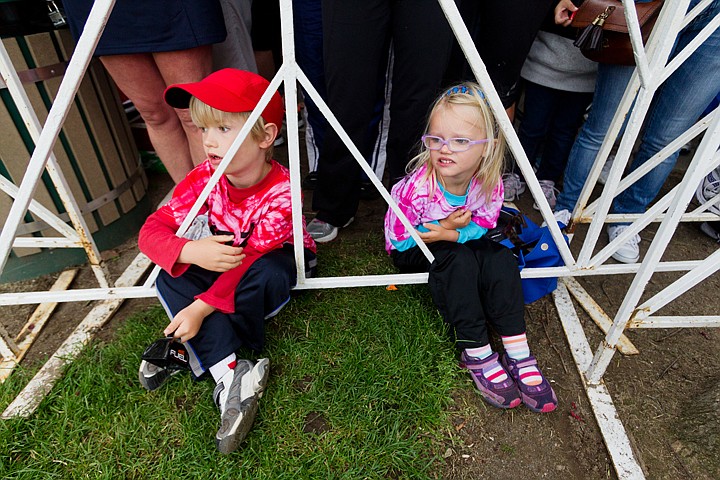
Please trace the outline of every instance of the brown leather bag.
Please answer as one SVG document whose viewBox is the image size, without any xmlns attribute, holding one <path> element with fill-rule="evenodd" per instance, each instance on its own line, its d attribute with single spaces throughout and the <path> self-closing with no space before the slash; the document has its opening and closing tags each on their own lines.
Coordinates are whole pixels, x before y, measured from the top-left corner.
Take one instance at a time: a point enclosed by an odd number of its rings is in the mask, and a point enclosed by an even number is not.
<svg viewBox="0 0 720 480">
<path fill-rule="evenodd" d="M 584 56 L 596 62 L 625 65 L 634 65 L 635 61 L 626 22 L 624 8 L 622 2 L 617 0 L 585 0 L 573 16 L 571 26 L 580 29 L 579 36 L 575 43 L 581 50 Z M 650 2 L 635 4 L 642 36 L 643 44 L 647 41 L 663 4 L 664 0 L 655 0 Z"/>
</svg>

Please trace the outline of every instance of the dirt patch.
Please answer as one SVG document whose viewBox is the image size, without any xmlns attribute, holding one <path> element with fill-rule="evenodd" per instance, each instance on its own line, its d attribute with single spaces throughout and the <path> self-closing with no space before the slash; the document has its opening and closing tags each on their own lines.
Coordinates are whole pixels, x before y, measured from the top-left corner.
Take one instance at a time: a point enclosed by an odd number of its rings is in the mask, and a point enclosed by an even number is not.
<svg viewBox="0 0 720 480">
<path fill-rule="evenodd" d="M 527 307 L 528 336 L 545 374 L 552 381 L 560 402 L 558 411 L 544 415 L 534 414 L 521 407 L 512 411 L 502 411 L 487 406 L 473 388 L 469 376 L 466 388 L 455 392 L 450 410 L 451 422 L 436 454 L 444 459 L 444 465 L 437 474 L 446 479 L 508 478 L 615 478 L 615 473 L 584 391 L 556 311 L 550 298 L 546 297 Z M 616 353 L 604 379 L 649 479 L 720 478 L 717 401 L 720 332 L 712 329 L 695 328 L 664 330 L 635 330 L 626 334 L 642 353 L 629 358 Z M 62 303 L 26 357 L 28 363 L 40 362 L 52 354 L 92 307 L 91 302 Z M 660 311 L 662 315 L 716 315 L 720 277 L 715 274 Z M 581 283 L 611 317 L 616 312 L 633 280 L 632 275 L 581 277 Z M 704 259 L 719 247 L 692 225 L 683 225 L 678 228 L 665 260 Z M 386 207 L 382 199 L 362 201 L 355 223 L 340 233 L 349 240 L 366 236 L 368 231 L 381 228 Z M 138 254 L 134 237 L 117 248 L 103 253 L 113 278 L 117 277 Z M 110 340 L 116 328 L 130 313 L 157 302 L 154 298 L 127 301 L 98 334 L 101 340 Z M 1 308 L 3 326 L 14 336 L 30 316 L 34 305 Z M 1 292 L 45 290 L 52 284 L 56 275 L 48 275 L 27 281 L 0 285 Z M 591 346 L 598 346 L 604 336 L 581 309 L 575 305 Z M 653 275 L 644 298 L 658 292 L 681 274 L 669 272 Z M 158 201 L 170 187 L 169 177 L 154 174 L 151 178 L 150 194 Z M 320 434 L 326 427 L 326 421 L 319 411 L 306 418 L 306 431 Z M 72 288 L 89 288 L 97 285 L 90 270 L 83 266 Z M 657 228 L 654 223 L 642 233 L 644 254 Z M 532 209 L 532 199 L 526 194 L 519 204 L 522 210 L 539 218 Z M 582 226 L 577 233 L 577 241 L 585 234 Z M 287 154 L 284 146 L 277 151 L 280 157 Z M 682 173 L 675 173 L 670 180 L 677 182 Z M 311 192 L 306 192 L 306 205 L 310 204 Z M 572 248 L 576 253 L 580 242 L 576 241 Z M 296 388 L 304 388 L 301 380 Z"/>
</svg>

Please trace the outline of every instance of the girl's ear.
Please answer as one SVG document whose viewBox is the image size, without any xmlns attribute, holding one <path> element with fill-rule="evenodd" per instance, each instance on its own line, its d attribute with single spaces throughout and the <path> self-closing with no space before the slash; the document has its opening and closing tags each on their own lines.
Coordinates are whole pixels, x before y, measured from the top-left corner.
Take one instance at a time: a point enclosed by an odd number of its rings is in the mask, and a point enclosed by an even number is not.
<svg viewBox="0 0 720 480">
<path fill-rule="evenodd" d="M 273 123 L 267 123 L 264 127 L 264 133 L 262 141 L 259 142 L 259 146 L 262 148 L 270 148 L 273 144 L 278 134 L 279 130 L 277 125 Z"/>
</svg>

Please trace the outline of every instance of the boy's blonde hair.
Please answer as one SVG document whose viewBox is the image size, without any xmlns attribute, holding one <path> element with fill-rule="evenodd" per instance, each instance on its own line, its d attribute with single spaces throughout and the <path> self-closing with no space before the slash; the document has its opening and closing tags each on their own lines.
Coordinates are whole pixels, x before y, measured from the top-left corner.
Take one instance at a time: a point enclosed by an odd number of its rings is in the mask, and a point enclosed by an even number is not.
<svg viewBox="0 0 720 480">
<path fill-rule="evenodd" d="M 438 97 L 431 108 L 424 133 L 429 131 L 430 119 L 438 108 L 450 105 L 465 105 L 475 107 L 477 114 L 473 125 L 483 124 L 488 139 L 496 139 L 485 144 L 483 159 L 479 162 L 478 167 L 473 176 L 478 180 L 481 190 L 487 201 L 491 199 L 492 193 L 500 181 L 504 165 L 504 158 L 506 147 L 506 141 L 490 108 L 485 95 L 480 86 L 472 82 L 465 82 L 452 87 Z M 425 179 L 435 185 L 438 179 L 430 158 L 430 150 L 421 144 L 421 151 L 407 165 L 407 172 L 411 173 L 426 165 L 427 169 Z"/>
<path fill-rule="evenodd" d="M 201 128 L 212 126 L 217 126 L 226 125 L 231 119 L 241 119 L 245 121 L 249 118 L 251 112 L 226 112 L 210 106 L 193 96 L 190 99 L 189 107 L 192 121 L 197 126 Z M 249 137 L 258 142 L 262 141 L 265 137 L 265 122 L 262 116 L 260 116 L 249 132 Z M 271 145 L 266 151 L 266 160 L 272 159 L 273 154 L 273 146 Z"/>
</svg>

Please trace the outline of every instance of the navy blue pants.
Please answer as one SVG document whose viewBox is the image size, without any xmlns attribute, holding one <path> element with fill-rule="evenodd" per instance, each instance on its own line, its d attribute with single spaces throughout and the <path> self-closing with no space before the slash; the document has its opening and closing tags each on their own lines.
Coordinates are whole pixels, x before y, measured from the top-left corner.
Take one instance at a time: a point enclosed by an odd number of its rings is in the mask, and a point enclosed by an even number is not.
<svg viewBox="0 0 720 480">
<path fill-rule="evenodd" d="M 286 245 L 282 248 L 267 253 L 253 263 L 237 286 L 235 294 L 235 312 L 228 314 L 216 311 L 205 318 L 197 335 L 185 344 L 190 352 L 190 362 L 194 375 L 199 376 L 210 367 L 242 347 L 251 349 L 258 352 L 263 349 L 265 342 L 265 319 L 275 315 L 290 299 L 290 290 L 296 279 L 296 270 L 292 245 Z M 172 277 L 163 270 L 158 277 L 156 283 L 160 300 L 171 318 L 193 302 L 195 296 L 208 290 L 220 274 L 192 265 L 184 274 L 176 278 Z M 306 271 L 312 273 L 316 255 L 306 250 Z"/>
<path fill-rule="evenodd" d="M 447 324 L 453 328 L 458 348 L 475 348 L 489 344 L 487 325 L 491 325 L 497 333 L 505 337 L 525 333 L 524 304 L 520 277 L 516 259 L 508 248 L 485 238 L 462 243 L 442 241 L 431 243 L 427 246 L 436 258 L 431 265 L 417 246 L 402 252 L 392 251 L 392 257 L 395 264 L 403 273 L 429 272 L 429 285 L 433 301 Z"/>
<path fill-rule="evenodd" d="M 539 180 L 551 180 L 557 183 L 563 174 L 571 150 L 579 129 L 583 121 L 583 115 L 593 99 L 593 92 L 574 92 L 559 90 L 526 81 L 524 112 L 518 133 L 519 140 L 531 163 L 535 162 L 542 149 L 542 156 L 536 175 Z"/>
</svg>

